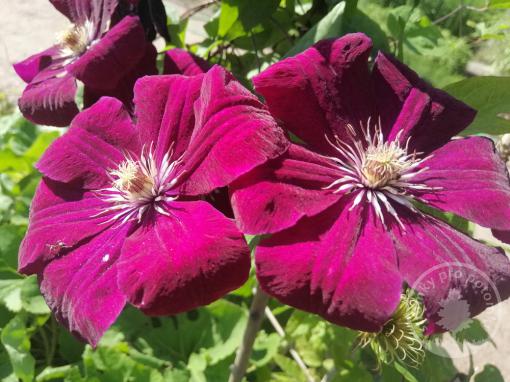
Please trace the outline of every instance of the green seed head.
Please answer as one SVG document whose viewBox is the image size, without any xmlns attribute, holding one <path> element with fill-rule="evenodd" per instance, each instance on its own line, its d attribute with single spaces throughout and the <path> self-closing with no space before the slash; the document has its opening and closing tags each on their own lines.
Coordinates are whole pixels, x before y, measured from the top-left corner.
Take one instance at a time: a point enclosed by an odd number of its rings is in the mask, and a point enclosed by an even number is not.
<svg viewBox="0 0 510 382">
<path fill-rule="evenodd" d="M 402 297 L 399 305 L 392 318 L 386 322 L 381 331 L 376 333 L 364 332 L 359 335 L 358 342 L 360 347 L 370 346 L 374 352 L 379 362 L 389 364 L 397 360 L 411 367 L 418 368 L 423 361 L 425 355 L 424 346 L 425 341 L 424 330 L 424 325 L 426 321 L 423 317 L 424 313 L 424 309 L 422 304 L 417 295 L 409 289 Z"/>
</svg>

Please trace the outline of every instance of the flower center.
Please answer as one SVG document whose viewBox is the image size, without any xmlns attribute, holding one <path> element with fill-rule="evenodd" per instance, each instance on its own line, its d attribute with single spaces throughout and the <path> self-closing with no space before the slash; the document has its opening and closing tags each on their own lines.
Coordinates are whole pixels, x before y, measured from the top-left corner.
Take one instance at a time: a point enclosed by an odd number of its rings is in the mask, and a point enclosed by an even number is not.
<svg viewBox="0 0 510 382">
<path fill-rule="evenodd" d="M 131 159 L 128 159 L 121 163 L 118 168 L 109 172 L 110 176 L 114 179 L 113 186 L 125 194 L 131 200 L 143 199 L 150 198 L 153 194 L 153 190 L 155 183 L 155 179 L 150 176 L 151 174 L 144 172 L 140 163 L 136 162 Z"/>
<path fill-rule="evenodd" d="M 168 216 L 167 203 L 178 199 L 178 193 L 173 189 L 184 172 L 177 173 L 176 169 L 181 162 L 181 158 L 171 161 L 174 150 L 170 149 L 159 163 L 155 160 L 152 148 L 147 152 L 143 149 L 139 158 L 135 159 L 128 154 L 123 162 L 113 169 L 108 170 L 107 174 L 111 182 L 111 187 L 103 189 L 97 191 L 99 197 L 111 205 L 94 216 L 112 215 L 105 223 L 119 220 L 121 224 L 131 220 L 136 219 L 140 222 L 146 211 L 152 209 L 157 212 Z"/>
<path fill-rule="evenodd" d="M 366 151 L 364 160 L 362 164 L 363 184 L 371 189 L 381 188 L 391 183 L 391 181 L 397 180 L 406 166 L 406 152 L 393 142 L 389 144 L 386 143 L 381 146 L 375 147 L 369 147 Z"/>
<path fill-rule="evenodd" d="M 394 217 L 401 227 L 405 229 L 392 203 L 397 203 L 406 207 L 415 212 L 419 212 L 414 206 L 412 202 L 419 197 L 418 193 L 425 191 L 430 192 L 437 189 L 414 181 L 415 176 L 429 170 L 421 165 L 432 156 L 421 158 L 423 153 L 417 152 L 409 153 L 410 137 L 404 146 L 400 142 L 400 132 L 393 141 L 385 141 L 380 124 L 371 127 L 369 118 L 366 127 L 361 126 L 362 136 L 357 135 L 356 131 L 352 125 L 347 125 L 348 140 L 342 139 L 335 135 L 333 142 L 326 136 L 329 143 L 340 155 L 328 158 L 334 161 L 338 168 L 344 175 L 323 189 L 334 189 L 333 193 L 346 192 L 358 192 L 352 204 L 351 209 L 365 200 L 371 204 L 380 220 L 385 225 L 383 206 L 388 213 Z"/>
<path fill-rule="evenodd" d="M 87 20 L 84 24 L 80 25 L 73 25 L 67 30 L 62 33 L 59 38 L 59 42 L 63 56 L 78 56 L 85 52 L 89 46 L 93 39 L 93 26 L 91 22 Z"/>
</svg>

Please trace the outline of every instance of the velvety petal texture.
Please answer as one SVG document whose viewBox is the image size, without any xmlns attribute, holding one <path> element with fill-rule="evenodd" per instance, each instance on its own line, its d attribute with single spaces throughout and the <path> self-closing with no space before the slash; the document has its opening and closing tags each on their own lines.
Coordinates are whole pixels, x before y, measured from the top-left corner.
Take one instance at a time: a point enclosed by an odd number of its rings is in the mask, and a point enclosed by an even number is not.
<svg viewBox="0 0 510 382">
<path fill-rule="evenodd" d="M 38 76 L 35 77 L 34 81 L 28 84 L 18 102 L 19 109 L 27 119 L 35 123 L 60 127 L 67 126 L 72 119 L 79 111 L 75 102 L 76 88 L 76 82 L 74 78 L 62 71 L 54 72 L 54 77 L 38 80 Z"/>
<path fill-rule="evenodd" d="M 161 158 L 168 149 L 169 142 L 173 142 L 174 157 L 182 156 L 184 174 L 180 192 L 187 195 L 195 195 L 206 194 L 217 188 L 225 186 L 235 179 L 270 159 L 282 154 L 288 147 L 289 143 L 273 118 L 257 98 L 246 89 L 221 67 L 217 66 L 205 74 L 192 77 L 175 76 L 145 77 L 138 81 L 135 90 L 136 114 L 146 141 L 156 142 L 156 157 Z M 179 94 L 186 94 L 185 98 Z"/>
<path fill-rule="evenodd" d="M 125 306 L 126 298 L 117 285 L 118 266 L 116 262 L 126 235 L 131 227 L 127 225 L 119 229 L 113 230 L 106 230 L 69 253 L 50 262 L 39 275 L 42 293 L 47 303 L 54 313 L 57 319 L 79 338 L 84 340 L 96 347 L 100 338 L 104 333 L 114 322 Z"/>
<path fill-rule="evenodd" d="M 510 200 L 510 187 L 508 175 L 505 164 L 496 151 L 494 144 L 490 139 L 482 137 L 470 137 L 451 141 L 433 152 L 433 156 L 422 164 L 429 169 L 418 176 L 417 180 L 437 189 L 433 192 L 420 195 L 422 200 L 426 200 L 428 204 L 441 210 L 454 213 L 480 225 L 498 230 L 510 230 L 510 210 L 508 204 Z"/>
<path fill-rule="evenodd" d="M 134 99 L 137 118 L 133 118 L 123 103 L 115 98 L 104 97 L 75 117 L 68 132 L 53 142 L 36 165 L 44 176 L 32 204 L 29 228 L 20 250 L 19 271 L 28 274 L 38 274 L 44 297 L 59 321 L 77 336 L 95 346 L 102 335 L 115 320 L 127 301 L 150 315 L 167 315 L 186 311 L 210 303 L 242 285 L 248 278 L 251 261 L 249 248 L 234 221 L 223 214 L 227 186 L 259 165 L 277 158 L 289 145 L 280 129 L 262 104 L 223 69 L 218 67 L 194 77 L 179 75 L 145 77 L 136 82 Z"/>
<path fill-rule="evenodd" d="M 70 129 L 66 134 L 53 142 L 39 161 L 36 166 L 41 173 L 54 180 L 68 183 L 75 182 L 85 189 L 98 189 L 106 185 L 109 181 L 107 174 L 108 170 L 116 167 L 125 157 L 123 151 L 138 151 L 140 144 L 138 138 L 138 131 L 132 123 L 131 118 L 120 101 L 105 97 L 90 108 L 81 113 L 74 119 Z"/>
<path fill-rule="evenodd" d="M 166 51 L 164 59 L 164 74 L 182 74 L 188 76 L 192 76 L 206 72 L 213 66 L 205 60 L 183 49 L 177 48 Z"/>
<path fill-rule="evenodd" d="M 298 220 L 305 216 L 313 216 L 340 200 L 343 194 L 334 194 L 324 188 L 342 176 L 329 160 L 297 145 L 291 145 L 288 151 L 279 158 L 257 168 L 233 183 L 230 188 L 232 206 L 238 217 L 239 224 L 242 231 L 249 234 L 266 233 L 274 233 L 294 225 Z"/>
<path fill-rule="evenodd" d="M 64 0 L 53 0 L 53 5 L 73 22 L 69 29 L 63 33 L 59 42 L 54 46 L 14 65 L 15 72 L 28 84 L 18 102 L 20 109 L 25 117 L 35 123 L 62 127 L 68 126 L 74 116 L 79 112 L 75 99 L 78 79 L 85 84 L 84 105 L 88 107 L 102 96 L 116 96 L 128 106 L 132 107 L 133 87 L 135 80 L 143 75 L 154 74 L 158 71 L 155 66 L 156 56 L 155 49 L 150 43 L 145 41 L 145 34 L 139 18 L 117 12 L 118 0 L 96 0 L 92 1 Z M 114 12 L 119 21 L 111 19 Z"/>
<path fill-rule="evenodd" d="M 212 302 L 244 283 L 248 277 L 250 266 L 250 256 L 243 236 L 232 220 L 228 219 L 204 201 L 173 203 L 170 208 L 172 216 L 159 215 L 147 225 L 141 227 L 128 238 L 122 250 L 122 254 L 118 264 L 119 270 L 119 285 L 131 303 L 150 315 L 167 315 L 180 313 Z"/>
<path fill-rule="evenodd" d="M 372 211 L 359 208 L 349 211 L 353 198 L 348 198 L 313 218 L 304 218 L 293 227 L 262 241 L 256 251 L 257 276 L 261 286 L 264 290 L 284 303 L 318 314 L 334 323 L 360 330 L 378 331 L 395 310 L 400 300 L 403 279 L 398 270 L 396 254 L 391 238 L 387 235 L 382 226 L 374 217 Z"/>
<path fill-rule="evenodd" d="M 428 334 L 456 329 L 441 323 L 441 309 L 445 308 L 447 299 L 454 293 L 457 300 L 463 300 L 468 302 L 470 316 L 474 316 L 489 307 L 496 304 L 510 296 L 510 263 L 503 250 L 486 246 L 457 231 L 448 225 L 434 218 L 426 216 L 421 217 L 402 211 L 401 216 L 405 219 L 406 231 L 395 229 L 390 233 L 397 249 L 399 262 L 399 269 L 408 284 L 422 295 L 427 308 L 426 313 L 429 319 Z"/>
<path fill-rule="evenodd" d="M 442 327 L 445 301 L 453 295 L 468 302 L 471 317 L 488 307 L 478 286 L 494 286 L 492 296 L 496 303 L 508 297 L 510 290 L 510 262 L 503 252 L 480 243 L 418 210 L 421 206 L 452 213 L 494 230 L 496 236 L 510 243 L 510 185 L 505 165 L 498 156 L 491 141 L 483 137 L 455 138 L 474 118 L 475 110 L 444 92 L 429 85 L 410 69 L 389 55 L 379 52 L 371 69 L 368 62 L 372 45 L 370 38 L 357 32 L 340 38 L 321 41 L 298 55 L 276 63 L 254 78 L 255 89 L 263 96 L 271 113 L 290 133 L 295 143 L 284 155 L 259 167 L 240 178 L 230 186 L 232 205 L 239 227 L 251 234 L 271 234 L 270 238 L 263 239 L 255 254 L 258 279 L 264 290 L 284 303 L 319 315 L 334 323 L 361 330 L 377 331 L 391 318 L 407 285 L 416 289 L 423 297 L 429 322 L 428 333 L 456 329 Z M 430 273 L 430 280 L 439 283 L 439 267 L 448 274 L 464 266 L 461 279 L 450 278 L 432 290 L 421 289 L 415 284 Z M 476 282 L 475 274 L 485 277 L 481 284 Z"/>
<path fill-rule="evenodd" d="M 140 60 L 144 54 L 145 36 L 142 26 L 138 17 L 134 16 L 128 16 L 123 19 L 104 35 L 98 43 L 94 44 L 80 57 L 75 61 L 68 65 L 67 69 L 69 73 L 81 81 L 87 86 L 97 89 L 111 89 L 116 87 L 121 79 L 129 73 L 132 69 Z"/>
</svg>

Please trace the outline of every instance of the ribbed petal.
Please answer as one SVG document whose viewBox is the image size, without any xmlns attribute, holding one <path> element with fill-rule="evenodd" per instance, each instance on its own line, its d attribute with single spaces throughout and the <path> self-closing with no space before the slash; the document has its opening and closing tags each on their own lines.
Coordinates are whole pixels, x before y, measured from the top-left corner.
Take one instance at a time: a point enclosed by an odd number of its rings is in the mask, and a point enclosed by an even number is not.
<svg viewBox="0 0 510 382">
<path fill-rule="evenodd" d="M 204 76 L 198 76 L 191 78 L 174 75 L 172 76 L 151 76 L 142 78 L 137 81 L 134 89 L 135 97 L 135 113 L 142 141 L 146 144 L 154 144 L 156 148 L 156 157 L 159 161 L 168 151 L 172 145 L 175 159 L 180 157 L 187 148 L 195 125 L 194 103 L 200 96 L 200 92 Z"/>
<path fill-rule="evenodd" d="M 164 63 L 164 67 L 163 74 L 182 74 L 188 76 L 192 76 L 207 72 L 212 66 L 212 64 L 193 54 L 183 49 L 175 48 L 165 52 Z"/>
<path fill-rule="evenodd" d="M 128 238 L 123 248 L 119 266 L 119 286 L 127 296 L 130 302 L 150 315 L 166 315 L 180 313 L 212 302 L 240 286 L 247 280 L 250 267 L 249 250 L 243 236 L 238 230 L 232 220 L 226 218 L 206 202 L 174 202 L 166 206 L 169 216 L 157 214 L 152 222 L 139 228 L 135 233 Z"/>
<path fill-rule="evenodd" d="M 72 23 L 81 25 L 87 20 L 93 23 L 98 29 L 98 33 L 105 31 L 113 13 L 114 13 L 118 4 L 118 0 L 49 0 L 56 9 L 67 17 Z"/>
<path fill-rule="evenodd" d="M 400 217 L 406 228 L 405 232 L 395 226 L 391 232 L 397 251 L 400 271 L 408 284 L 422 295 L 427 309 L 426 313 L 429 320 L 428 334 L 457 329 L 449 326 L 474 316 L 489 307 L 496 304 L 510 295 L 510 261 L 501 249 L 486 246 L 457 231 L 443 222 L 431 217 L 422 216 L 406 211 L 400 211 Z M 458 301 L 466 303 L 469 311 L 466 316 L 458 317 L 463 311 L 451 310 L 449 305 Z"/>
<path fill-rule="evenodd" d="M 184 164 L 183 168 L 189 175 L 182 187 L 181 191 L 186 194 L 196 195 L 208 193 L 216 188 L 228 185 L 230 182 L 261 164 L 282 154 L 288 147 L 289 143 L 283 133 L 269 113 L 253 94 L 246 89 L 228 73 L 220 67 L 216 66 L 205 74 L 199 99 L 195 103 L 196 126 L 191 137 L 189 146 L 183 158 Z"/>
<path fill-rule="evenodd" d="M 57 318 L 67 329 L 80 338 L 95 346 L 106 330 L 113 324 L 125 305 L 126 301 L 125 297 L 118 287 L 117 282 L 118 267 L 116 263 L 119 256 L 121 247 L 130 228 L 128 224 L 119 228 L 107 230 L 62 256 L 51 261 L 40 275 L 41 291 L 47 303 Z"/>
<path fill-rule="evenodd" d="M 408 97 L 412 96 L 412 90 L 417 89 L 430 97 L 431 102 L 426 120 L 418 124 L 408 134 L 412 136 L 409 148 L 428 153 L 443 145 L 469 125 L 475 117 L 476 111 L 467 105 L 441 90 L 433 88 L 423 80 L 412 70 L 392 57 L 380 52 L 377 57 L 372 74 L 372 78 L 377 96 L 378 108 L 383 126 L 389 136 L 396 133 L 391 131 L 392 128 L 399 128 L 399 124 L 394 124 L 405 105 Z"/>
<path fill-rule="evenodd" d="M 505 164 L 501 159 L 496 151 L 493 143 L 490 139 L 481 137 L 471 137 L 452 141 L 433 152 L 433 157 L 422 164 L 429 169 L 413 179 L 437 190 L 419 196 L 432 206 L 442 210 L 454 213 L 480 225 L 498 230 L 510 230 L 510 184 Z"/>
<path fill-rule="evenodd" d="M 72 119 L 79 111 L 75 102 L 76 86 L 76 82 L 74 78 L 61 69 L 57 70 L 46 69 L 47 73 L 41 73 L 36 77 L 32 83 L 28 84 L 18 102 L 19 107 L 23 115 L 29 120 L 38 124 L 62 127 L 69 125 Z M 43 75 L 45 78 L 38 79 Z"/>
<path fill-rule="evenodd" d="M 332 161 L 296 145 L 291 145 L 288 151 L 279 158 L 258 167 L 233 183 L 230 188 L 232 205 L 240 228 L 243 232 L 251 234 L 265 234 L 280 231 L 293 225 L 302 217 L 315 215 L 335 203 L 342 197 L 343 193 L 332 193 L 340 186 L 324 189 L 345 175 L 333 166 Z"/>
<path fill-rule="evenodd" d="M 19 251 L 19 271 L 25 274 L 31 274 L 39 272 L 46 263 L 85 240 L 108 228 L 110 225 L 100 224 L 106 220 L 100 217 L 93 217 L 109 206 L 91 192 L 86 192 L 73 185 L 59 183 L 43 178 L 36 191 L 31 207 L 29 228 L 21 244 Z"/>
<path fill-rule="evenodd" d="M 246 89 L 221 67 L 215 67 L 206 74 L 192 77 L 178 76 L 154 76 L 140 79 L 135 86 L 135 96 L 136 112 L 141 133 L 145 142 L 157 142 L 156 157 L 161 159 L 173 143 L 175 159 L 183 154 L 181 171 L 185 172 L 180 190 L 180 194 L 193 195 L 206 194 L 217 188 L 225 186 L 235 179 L 268 160 L 276 157 L 286 150 L 289 143 L 276 123 L 261 103 Z"/>
<path fill-rule="evenodd" d="M 97 89 L 114 89 L 119 83 L 137 64 L 145 53 L 145 49 L 141 48 L 145 46 L 145 35 L 138 17 L 134 16 L 128 16 L 124 18 L 95 43 L 81 56 L 75 61 L 67 66 L 67 71 L 83 82 L 87 86 Z"/>
<path fill-rule="evenodd" d="M 73 121 L 72 125 L 67 133 L 53 142 L 36 165 L 43 174 L 53 180 L 61 182 L 78 182 L 84 189 L 99 189 L 108 183 L 107 171 L 112 169 L 125 158 L 125 151 L 138 153 L 139 149 L 138 132 L 133 125 L 129 115 L 119 100 L 105 97 L 93 106 L 79 114 Z"/>
<path fill-rule="evenodd" d="M 319 152 L 330 152 L 331 148 L 325 140 L 325 134 L 333 132 L 345 137 L 345 127 L 348 122 L 358 128 L 360 121 L 366 123 L 369 116 L 373 115 L 374 102 L 367 62 L 372 45 L 371 40 L 361 33 L 347 35 L 339 39 L 323 40 L 297 56 L 283 60 L 271 66 L 253 79 L 256 91 L 263 95 L 272 114 L 283 122 L 284 126 Z"/>
<path fill-rule="evenodd" d="M 334 323 L 359 330 L 376 331 L 389 319 L 400 301 L 402 285 L 402 278 L 398 272 L 395 251 L 390 238 L 371 210 L 360 206 L 349 211 L 353 198 L 347 198 L 320 214 L 310 218 L 305 217 L 292 228 L 273 235 L 258 246 L 255 254 L 258 280 L 264 290 L 285 304 L 317 314 Z"/>
</svg>

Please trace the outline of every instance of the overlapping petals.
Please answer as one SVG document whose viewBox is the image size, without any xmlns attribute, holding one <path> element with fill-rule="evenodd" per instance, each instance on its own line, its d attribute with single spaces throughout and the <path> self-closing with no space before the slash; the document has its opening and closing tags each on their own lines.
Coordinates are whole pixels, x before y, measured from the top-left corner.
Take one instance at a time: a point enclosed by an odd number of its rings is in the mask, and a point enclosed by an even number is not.
<svg viewBox="0 0 510 382">
<path fill-rule="evenodd" d="M 289 147 L 285 137 L 262 104 L 221 68 L 215 66 L 208 73 L 190 77 L 174 75 L 142 78 L 135 86 L 136 124 L 120 101 L 105 97 L 75 118 L 68 132 L 52 144 L 37 165 L 44 177 L 34 198 L 29 229 L 20 250 L 20 272 L 39 274 L 44 297 L 60 321 L 82 339 L 94 345 L 128 302 L 153 315 L 171 314 L 188 310 L 211 302 L 243 284 L 248 276 L 250 265 L 249 251 L 243 236 L 234 223 L 205 200 L 218 187 L 223 187 L 258 166 L 281 155 Z M 243 159 L 233 157 L 243 151 Z M 226 112 L 230 115 L 233 122 L 227 121 Z"/>
<path fill-rule="evenodd" d="M 40 53 L 34 55 L 14 65 L 14 69 L 27 84 L 26 88 L 18 102 L 20 109 L 26 118 L 36 123 L 57 126 L 67 126 L 79 110 L 75 100 L 78 80 L 84 83 L 85 87 L 84 107 L 88 107 L 102 95 L 118 96 L 129 107 L 133 96 L 132 87 L 136 79 L 142 75 L 157 73 L 154 47 L 145 40 L 145 34 L 138 17 L 124 14 L 114 26 L 111 18 L 118 6 L 119 0 L 96 0 L 88 2 L 71 0 L 56 0 L 52 2 L 57 9 L 69 18 L 72 24 L 69 30 L 62 35 L 61 40 L 52 47 Z"/>
<path fill-rule="evenodd" d="M 415 287 L 423 297 L 429 322 L 429 333 L 446 330 L 438 324 L 441 305 L 452 292 L 469 302 L 472 316 L 486 308 L 480 289 L 474 286 L 480 272 L 487 276 L 480 284 L 487 289 L 494 284 L 498 301 L 510 295 L 510 263 L 503 252 L 475 241 L 444 223 L 419 211 L 422 205 L 453 213 L 497 231 L 502 238 L 510 228 L 510 185 L 504 164 L 496 154 L 492 142 L 484 138 L 451 139 L 472 121 L 476 111 L 440 90 L 434 89 L 403 64 L 383 53 L 378 53 L 372 71 L 367 64 L 372 42 L 362 34 L 351 34 L 339 39 L 322 41 L 297 56 L 278 62 L 254 78 L 255 88 L 265 99 L 272 114 L 302 142 L 303 147 L 293 146 L 283 157 L 246 174 L 231 186 L 233 209 L 242 229 L 253 234 L 273 233 L 271 237 L 263 240 L 256 252 L 257 275 L 263 289 L 285 303 L 320 315 L 332 322 L 362 330 L 377 331 L 389 320 L 397 305 L 404 285 Z M 462 280 L 450 279 L 431 291 L 414 286 L 423 274 L 438 277 L 439 271 L 431 268 L 442 266 L 452 270 L 452 263 L 465 267 Z"/>
</svg>

